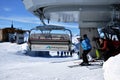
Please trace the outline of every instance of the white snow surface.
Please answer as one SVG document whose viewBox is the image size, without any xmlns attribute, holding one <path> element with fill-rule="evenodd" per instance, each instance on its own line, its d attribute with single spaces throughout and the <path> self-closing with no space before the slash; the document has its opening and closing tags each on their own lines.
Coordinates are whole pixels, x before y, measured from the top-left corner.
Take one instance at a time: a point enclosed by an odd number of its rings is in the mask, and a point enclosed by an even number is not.
<svg viewBox="0 0 120 80">
<path fill-rule="evenodd" d="M 120 54 L 119 54 L 115 56 L 110 58 L 105 62 L 103 66 L 104 74 L 104 79 L 107 80 L 120 80 Z"/>
<path fill-rule="evenodd" d="M 90 70 L 90 69 L 84 66 L 82 67 L 77 67 L 71 68 L 67 66 L 69 66 L 78 64 L 82 60 L 78 60 L 76 56 L 75 58 L 75 54 L 73 57 L 60 57 L 62 58 L 54 57 L 55 56 L 51 57 L 47 58 L 48 57 L 33 57 L 24 55 L 24 54 L 27 49 L 27 45 L 26 43 L 19 45 L 15 43 L 3 42 L 5 43 L 0 43 L 0 80 L 104 80 L 103 69 L 101 68 L 94 69 Z M 118 74 L 120 74 L 119 70 L 115 72 L 116 71 L 112 71 L 113 73 L 111 73 L 112 68 L 113 67 L 109 67 L 111 70 L 109 72 L 110 74 L 104 76 L 108 76 L 114 73 Z M 114 78 L 110 79 L 105 79 L 108 80 L 116 80 L 120 79 L 120 76 L 118 79 Z M 104 69 L 108 68 L 107 64 L 110 64 L 106 62 L 106 66 L 104 66 Z M 112 70 L 118 70 L 117 65 L 116 66 L 112 66 L 116 68 Z M 52 52 L 51 53 L 52 55 L 56 55 L 58 53 Z M 114 74 L 114 76 L 112 77 L 114 77 L 118 76 Z M 114 64 L 111 62 L 110 62 L 112 65 Z M 113 59 L 109 60 L 112 61 Z M 114 63 L 115 64 L 117 64 L 117 62 L 116 63 Z M 105 71 L 104 73 L 106 73 Z"/>
</svg>

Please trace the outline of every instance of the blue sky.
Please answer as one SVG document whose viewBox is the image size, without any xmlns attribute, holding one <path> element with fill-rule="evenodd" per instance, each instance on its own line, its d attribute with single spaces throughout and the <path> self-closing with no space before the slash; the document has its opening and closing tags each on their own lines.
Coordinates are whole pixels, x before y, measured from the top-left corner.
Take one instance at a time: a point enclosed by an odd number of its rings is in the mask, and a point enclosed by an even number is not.
<svg viewBox="0 0 120 80">
<path fill-rule="evenodd" d="M 14 27 L 22 29 L 26 29 L 28 30 L 35 27 L 36 26 L 40 25 L 41 23 L 39 19 L 40 18 L 38 18 L 25 9 L 25 8 L 21 0 L 1 0 L 0 3 L 0 28 L 10 27 L 13 20 Z M 65 26 L 71 30 L 72 30 L 73 34 L 79 34 L 78 23 L 60 23 L 54 22 L 54 24 Z"/>
</svg>

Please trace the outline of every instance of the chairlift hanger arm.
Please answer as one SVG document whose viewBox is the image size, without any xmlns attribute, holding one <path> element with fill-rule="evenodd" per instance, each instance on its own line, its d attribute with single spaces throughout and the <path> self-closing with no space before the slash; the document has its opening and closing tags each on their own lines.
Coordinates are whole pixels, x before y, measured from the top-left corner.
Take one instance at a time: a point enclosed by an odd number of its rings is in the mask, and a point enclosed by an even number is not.
<svg viewBox="0 0 120 80">
<path fill-rule="evenodd" d="M 48 24 L 49 24 L 50 18 L 46 18 L 44 14 L 44 10 L 42 10 L 46 7 L 41 7 L 43 8 L 40 8 L 35 11 L 34 12 L 35 15 L 39 15 L 37 16 L 41 19 L 39 20 L 44 24 L 42 25 L 46 25 L 45 21 L 44 20 L 44 19 L 48 20 Z"/>
<path fill-rule="evenodd" d="M 69 29 L 63 29 L 69 31 L 70 35 L 70 40 L 72 43 L 72 31 Z"/>
</svg>

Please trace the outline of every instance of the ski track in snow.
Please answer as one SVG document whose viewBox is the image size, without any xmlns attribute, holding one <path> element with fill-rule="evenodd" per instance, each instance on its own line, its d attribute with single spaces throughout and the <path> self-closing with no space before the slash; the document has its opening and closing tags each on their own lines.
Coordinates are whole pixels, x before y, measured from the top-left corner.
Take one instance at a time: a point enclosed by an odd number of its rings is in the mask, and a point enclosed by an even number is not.
<svg viewBox="0 0 120 80">
<path fill-rule="evenodd" d="M 54 58 L 38 57 L 34 57 L 26 56 L 23 54 L 26 49 L 26 44 L 18 45 L 14 43 L 10 44 L 12 43 L 6 42 L 8 43 L 0 43 L 0 80 L 104 80 L 103 76 L 103 72 L 102 68 L 95 69 L 91 70 L 86 67 L 82 67 L 70 68 L 67 66 L 74 65 L 75 65 L 74 61 L 81 61 L 79 60 L 74 60 L 76 59 L 72 57 L 60 58 Z"/>
</svg>

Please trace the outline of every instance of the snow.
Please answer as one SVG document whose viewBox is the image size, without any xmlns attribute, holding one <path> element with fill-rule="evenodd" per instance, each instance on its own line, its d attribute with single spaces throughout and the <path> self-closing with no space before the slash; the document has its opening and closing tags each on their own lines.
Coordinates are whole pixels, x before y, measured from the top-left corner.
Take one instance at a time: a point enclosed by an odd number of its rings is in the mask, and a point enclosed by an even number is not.
<svg viewBox="0 0 120 80">
<path fill-rule="evenodd" d="M 104 63 L 103 68 L 104 72 L 104 76 L 105 80 L 120 80 L 120 54 L 118 54 L 118 55 L 110 58 Z"/>
<path fill-rule="evenodd" d="M 78 64 L 78 63 L 82 61 L 77 59 L 78 58 L 76 54 L 75 53 L 73 57 L 55 57 L 53 56 L 58 54 L 55 52 L 51 52 L 51 53 L 53 57 L 48 57 L 50 58 L 44 57 L 35 57 L 27 56 L 24 54 L 27 49 L 27 45 L 26 43 L 19 45 L 15 43 L 3 42 L 5 43 L 0 43 L 0 80 L 114 80 L 112 79 L 117 80 L 120 78 L 119 76 L 120 72 L 119 68 L 120 64 L 118 64 L 120 61 L 119 56 L 120 58 L 120 55 L 117 56 L 109 59 L 103 66 L 103 68 L 90 69 L 85 66 L 81 67 L 77 67 L 71 68 L 67 66 L 69 66 Z M 113 60 L 116 59 L 118 60 Z M 113 66 L 110 66 L 111 65 Z M 114 76 L 111 76 L 112 75 Z"/>
<path fill-rule="evenodd" d="M 77 35 L 78 36 L 73 36 L 72 39 L 72 43 L 76 44 L 76 43 L 80 42 L 76 39 L 81 37 Z"/>
</svg>

